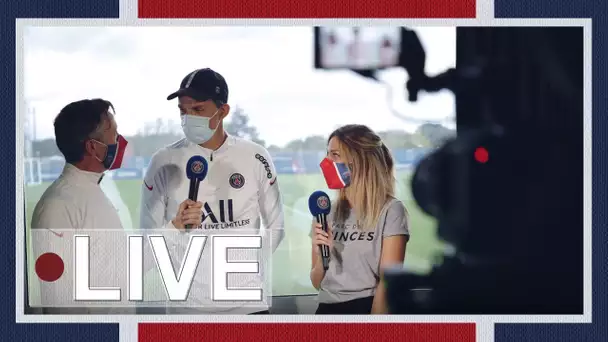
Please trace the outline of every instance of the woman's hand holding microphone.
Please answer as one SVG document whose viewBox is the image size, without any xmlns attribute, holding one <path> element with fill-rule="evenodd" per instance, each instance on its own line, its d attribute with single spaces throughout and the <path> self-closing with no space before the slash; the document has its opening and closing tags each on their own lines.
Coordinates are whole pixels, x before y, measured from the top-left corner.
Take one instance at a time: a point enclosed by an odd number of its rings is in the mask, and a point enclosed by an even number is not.
<svg viewBox="0 0 608 342">
<path fill-rule="evenodd" d="M 331 251 L 333 245 L 332 242 L 331 224 L 328 223 L 328 231 L 326 232 L 322 229 L 322 224 L 315 221 L 312 225 L 312 240 L 313 252 L 317 254 L 320 257 L 321 254 L 320 247 L 324 245 L 329 247 Z M 321 260 L 319 257 L 319 261 Z"/>
<path fill-rule="evenodd" d="M 322 229 L 322 224 L 313 221 L 312 226 L 312 267 L 310 276 L 312 284 L 316 289 L 320 289 L 321 282 L 326 273 L 323 267 L 322 257 L 320 247 L 323 246 L 327 246 L 331 250 L 333 245 L 332 240 L 331 226 L 328 222 L 328 231 L 326 232 Z"/>
</svg>

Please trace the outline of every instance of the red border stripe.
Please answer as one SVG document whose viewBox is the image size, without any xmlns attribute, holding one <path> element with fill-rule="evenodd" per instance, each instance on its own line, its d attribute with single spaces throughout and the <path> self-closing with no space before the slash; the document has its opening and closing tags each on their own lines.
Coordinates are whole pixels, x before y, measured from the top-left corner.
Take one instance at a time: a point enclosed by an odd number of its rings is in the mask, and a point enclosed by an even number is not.
<svg viewBox="0 0 608 342">
<path fill-rule="evenodd" d="M 138 14 L 140 18 L 476 18 L 476 0 L 470 0 L 367 0 L 343 1 L 309 0 L 304 2 L 289 0 L 212 0 L 208 1 L 190 0 L 138 0 Z"/>
<path fill-rule="evenodd" d="M 377 341 L 458 342 L 475 341 L 475 324 L 426 323 L 412 324 L 381 324 L 377 323 L 321 324 L 304 323 L 284 324 L 272 323 L 248 324 L 202 324 L 198 323 L 182 324 L 163 323 L 153 324 L 148 323 L 138 325 L 138 340 L 144 342 L 160 341 L 164 342 L 183 341 L 262 341 L 266 342 L 317 341 L 328 339 L 333 342 L 348 341 Z M 140 18 L 476 18 L 475 0 L 379 0 L 375 1 L 359 0 L 350 3 L 319 0 L 310 0 L 305 3 L 287 0 L 260 1 L 246 0 L 215 0 L 202 3 L 196 0 L 138 0 L 138 14 Z"/>
<path fill-rule="evenodd" d="M 164 342 L 203 341 L 224 342 L 259 341 L 269 342 L 322 341 L 340 342 L 367 341 L 381 341 L 385 342 L 398 341 L 433 342 L 475 342 L 475 323 L 411 323 L 388 324 L 382 323 L 266 323 L 230 323 L 226 324 L 176 323 L 146 323 L 138 325 L 138 342 Z"/>
</svg>

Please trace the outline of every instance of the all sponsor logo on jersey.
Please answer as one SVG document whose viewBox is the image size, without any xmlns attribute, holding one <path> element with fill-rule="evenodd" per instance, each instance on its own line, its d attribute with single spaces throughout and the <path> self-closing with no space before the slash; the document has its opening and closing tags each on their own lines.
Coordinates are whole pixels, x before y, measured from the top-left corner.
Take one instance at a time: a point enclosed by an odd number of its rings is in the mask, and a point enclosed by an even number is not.
<svg viewBox="0 0 608 342">
<path fill-rule="evenodd" d="M 234 220 L 233 199 L 228 199 L 226 200 L 219 200 L 217 203 L 217 207 L 212 207 L 209 202 L 205 202 L 202 209 L 202 223 L 200 228 L 205 229 L 220 229 L 244 227 L 250 224 L 250 219 Z"/>
<path fill-rule="evenodd" d="M 325 196 L 320 196 L 317 200 L 317 204 L 320 209 L 327 209 L 329 206 L 329 199 Z"/>
<path fill-rule="evenodd" d="M 259 154 L 256 154 L 255 157 L 258 160 L 264 165 L 264 168 L 267 173 L 267 178 L 270 179 L 272 178 L 272 174 L 270 166 L 268 162 L 264 157 Z"/>
<path fill-rule="evenodd" d="M 234 173 L 230 176 L 229 180 L 229 184 L 234 188 L 237 189 L 239 189 L 243 187 L 245 183 L 245 179 L 243 175 L 239 173 Z"/>
</svg>

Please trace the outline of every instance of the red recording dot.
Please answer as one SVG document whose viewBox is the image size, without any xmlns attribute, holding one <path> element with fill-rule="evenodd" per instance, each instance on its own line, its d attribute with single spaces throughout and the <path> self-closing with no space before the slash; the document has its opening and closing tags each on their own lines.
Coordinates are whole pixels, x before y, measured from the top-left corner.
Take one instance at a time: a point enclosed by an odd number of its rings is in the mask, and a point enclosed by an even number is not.
<svg viewBox="0 0 608 342">
<path fill-rule="evenodd" d="M 475 160 L 480 163 L 486 163 L 489 159 L 489 154 L 487 150 L 483 147 L 479 147 L 475 150 L 474 154 Z"/>
<path fill-rule="evenodd" d="M 49 282 L 53 282 L 59 279 L 62 275 L 64 271 L 64 265 L 63 261 L 59 255 L 52 253 L 45 253 L 38 257 L 35 264 L 35 270 L 39 278 L 44 281 Z"/>
</svg>

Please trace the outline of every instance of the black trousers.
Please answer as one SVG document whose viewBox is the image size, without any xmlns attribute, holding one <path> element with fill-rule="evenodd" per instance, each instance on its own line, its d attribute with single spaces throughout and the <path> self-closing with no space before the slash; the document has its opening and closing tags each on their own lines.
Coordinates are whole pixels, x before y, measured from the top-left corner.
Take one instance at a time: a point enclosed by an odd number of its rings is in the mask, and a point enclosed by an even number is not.
<svg viewBox="0 0 608 342">
<path fill-rule="evenodd" d="M 320 303 L 315 314 L 371 314 L 371 312 L 374 296 L 369 296 L 371 297 L 366 297 L 339 303 Z"/>
</svg>

